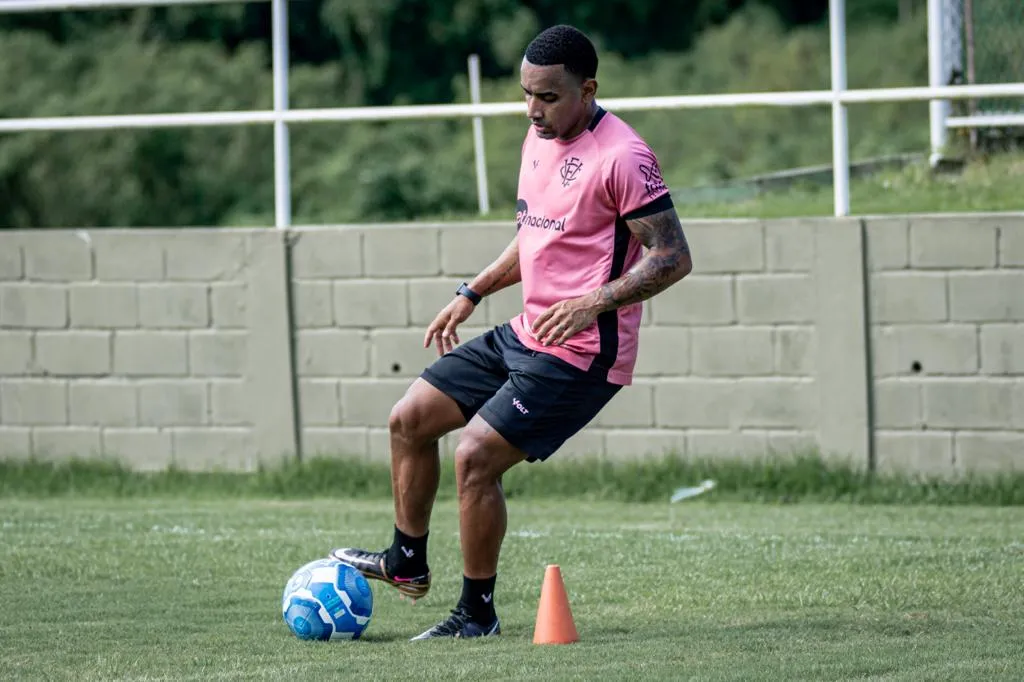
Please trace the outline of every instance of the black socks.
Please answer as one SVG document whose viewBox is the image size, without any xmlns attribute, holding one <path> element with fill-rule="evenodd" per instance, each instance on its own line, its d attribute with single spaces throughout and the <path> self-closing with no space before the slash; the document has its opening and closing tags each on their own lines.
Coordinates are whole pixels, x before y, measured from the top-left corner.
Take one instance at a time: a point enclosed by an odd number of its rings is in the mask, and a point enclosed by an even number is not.
<svg viewBox="0 0 1024 682">
<path fill-rule="evenodd" d="M 386 561 L 389 572 L 400 577 L 416 577 L 426 574 L 428 570 L 427 561 L 427 540 L 429 532 L 421 537 L 415 538 L 406 535 L 396 527 L 394 531 L 394 540 L 388 551 Z"/>
<path fill-rule="evenodd" d="M 496 619 L 496 613 L 494 607 L 493 598 L 496 576 L 484 579 L 471 579 L 464 576 L 462 595 L 459 601 L 459 606 L 463 608 L 474 622 L 482 626 L 490 626 Z"/>
</svg>

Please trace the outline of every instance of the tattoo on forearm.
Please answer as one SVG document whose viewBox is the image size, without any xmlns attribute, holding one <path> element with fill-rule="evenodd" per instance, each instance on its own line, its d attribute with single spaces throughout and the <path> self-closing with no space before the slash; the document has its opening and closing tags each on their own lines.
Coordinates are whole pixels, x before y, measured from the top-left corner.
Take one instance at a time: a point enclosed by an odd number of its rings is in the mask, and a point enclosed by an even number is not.
<svg viewBox="0 0 1024 682">
<path fill-rule="evenodd" d="M 645 300 L 664 290 L 684 276 L 688 271 L 690 261 L 689 248 L 681 226 L 674 211 L 667 211 L 630 221 L 630 229 L 649 251 L 622 277 L 603 286 L 601 290 L 602 304 L 612 309 Z"/>
<path fill-rule="evenodd" d="M 479 293 L 484 296 L 509 286 L 518 282 L 520 278 L 519 273 L 519 258 L 517 253 L 495 274 L 494 279 L 485 286 Z"/>
</svg>

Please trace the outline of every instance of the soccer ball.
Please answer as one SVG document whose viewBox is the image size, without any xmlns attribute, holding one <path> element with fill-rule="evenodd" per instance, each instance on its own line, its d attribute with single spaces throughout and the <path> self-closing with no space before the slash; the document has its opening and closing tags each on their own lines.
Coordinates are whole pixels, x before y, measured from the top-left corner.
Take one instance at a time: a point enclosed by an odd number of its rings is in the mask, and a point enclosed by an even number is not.
<svg viewBox="0 0 1024 682">
<path fill-rule="evenodd" d="M 285 587 L 282 600 L 282 613 L 284 621 L 295 636 L 304 640 L 358 639 L 370 622 L 373 608 L 373 594 L 365 577 L 354 567 L 334 559 L 320 559 L 308 563 L 297 570 L 292 576 Z"/>
</svg>

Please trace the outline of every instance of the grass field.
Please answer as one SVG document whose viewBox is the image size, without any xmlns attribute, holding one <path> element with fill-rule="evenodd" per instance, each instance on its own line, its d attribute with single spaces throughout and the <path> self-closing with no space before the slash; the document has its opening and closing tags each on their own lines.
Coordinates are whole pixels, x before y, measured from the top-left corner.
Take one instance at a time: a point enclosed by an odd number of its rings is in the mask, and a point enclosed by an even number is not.
<svg viewBox="0 0 1024 682">
<path fill-rule="evenodd" d="M 376 547 L 388 541 L 392 510 L 388 500 L 233 498 L 58 496 L 0 497 L 0 668 L 5 679 L 246 679 L 751 679 L 1020 680 L 1024 666 L 1024 507 L 743 503 L 722 501 L 712 497 L 677 504 L 513 498 L 496 599 L 505 634 L 495 640 L 410 643 L 406 640 L 445 616 L 461 586 L 455 503 L 439 502 L 432 527 L 430 554 L 435 580 L 431 595 L 414 606 L 375 582 L 375 613 L 363 641 L 307 644 L 292 637 L 279 615 L 280 593 L 291 571 L 340 543 Z M 531 640 L 544 566 L 560 564 L 582 641 L 566 647 L 536 647 Z"/>
</svg>

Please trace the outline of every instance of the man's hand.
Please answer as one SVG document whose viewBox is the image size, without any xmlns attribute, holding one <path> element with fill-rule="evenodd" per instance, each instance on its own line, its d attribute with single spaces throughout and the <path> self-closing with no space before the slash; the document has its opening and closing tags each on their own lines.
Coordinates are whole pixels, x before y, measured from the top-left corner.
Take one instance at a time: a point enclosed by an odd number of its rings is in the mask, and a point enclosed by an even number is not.
<svg viewBox="0 0 1024 682">
<path fill-rule="evenodd" d="M 594 295 L 587 295 L 582 297 L 564 300 L 553 305 L 543 312 L 532 324 L 534 336 L 544 345 L 560 345 L 564 343 L 574 335 L 593 324 L 599 311 Z"/>
<path fill-rule="evenodd" d="M 439 356 L 451 351 L 454 347 L 460 343 L 456 330 L 458 325 L 471 315 L 475 307 L 471 301 L 464 296 L 459 295 L 444 308 L 438 314 L 427 329 L 424 341 L 424 348 L 428 348 L 433 340 L 436 344 Z"/>
</svg>

